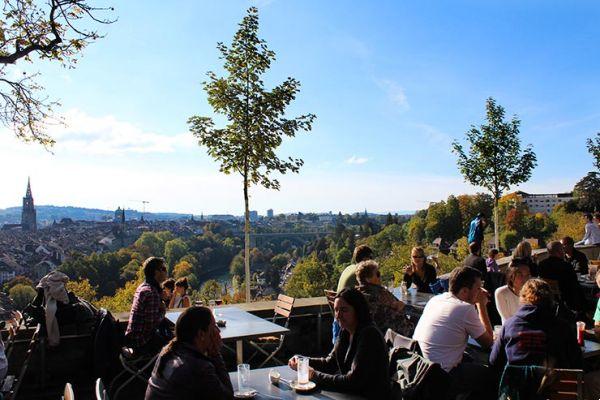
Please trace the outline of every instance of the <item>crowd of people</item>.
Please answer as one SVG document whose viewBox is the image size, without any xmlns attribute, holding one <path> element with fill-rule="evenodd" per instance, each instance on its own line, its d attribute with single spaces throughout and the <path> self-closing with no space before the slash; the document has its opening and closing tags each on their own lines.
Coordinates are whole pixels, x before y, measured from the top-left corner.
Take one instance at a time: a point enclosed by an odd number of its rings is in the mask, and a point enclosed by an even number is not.
<svg viewBox="0 0 600 400">
<path fill-rule="evenodd" d="M 382 284 L 381 274 L 370 247 L 363 245 L 356 247 L 353 256 L 354 262 L 341 273 L 334 302 L 333 349 L 325 358 L 310 358 L 309 378 L 324 389 L 356 393 L 370 399 L 390 398 L 392 389 L 388 351 L 383 335 L 388 329 L 415 340 L 423 358 L 439 365 L 449 378 L 448 398 L 463 397 L 477 399 L 497 398 L 501 373 L 506 365 L 537 366 L 560 368 L 584 368 L 582 351 L 577 341 L 574 321 L 590 321 L 600 338 L 600 302 L 592 321 L 586 318 L 589 308 L 576 275 L 589 272 L 587 257 L 574 247 L 574 240 L 569 237 L 547 243 L 548 257 L 538 263 L 528 242 L 521 242 L 514 251 L 512 260 L 502 274 L 496 262 L 498 251 L 489 251 L 487 260 L 481 257 L 481 237 L 477 232 L 485 226 L 485 218 L 481 216 L 471 225 L 475 230 L 469 248 L 470 253 L 461 267 L 454 269 L 448 276 L 448 290 L 439 294 L 434 288 L 440 283 L 436 267 L 428 263 L 424 249 L 416 246 L 411 251 L 411 262 L 404 269 L 404 282 L 418 291 L 432 294 L 416 324 L 407 316 L 407 306 Z M 169 280 L 164 259 L 151 257 L 143 263 L 145 280 L 136 290 L 125 338 L 135 353 L 159 354 L 146 390 L 146 399 L 190 399 L 210 389 L 216 399 L 231 399 L 234 393 L 221 354 L 221 339 L 212 312 L 206 307 L 191 307 L 185 279 Z M 600 396 L 599 378 L 597 371 L 588 371 L 585 382 L 587 398 L 596 399 Z M 482 349 L 489 352 L 489 358 L 485 364 L 465 355 L 469 336 Z M 165 318 L 165 310 L 173 307 L 186 309 L 180 316 L 173 330 Z M 484 289 L 484 280 L 504 274 L 505 282 L 492 293 Z M 491 301 L 501 318 L 501 326 L 493 327 L 488 313 Z M 293 369 L 297 368 L 296 357 L 287 364 Z"/>
</svg>

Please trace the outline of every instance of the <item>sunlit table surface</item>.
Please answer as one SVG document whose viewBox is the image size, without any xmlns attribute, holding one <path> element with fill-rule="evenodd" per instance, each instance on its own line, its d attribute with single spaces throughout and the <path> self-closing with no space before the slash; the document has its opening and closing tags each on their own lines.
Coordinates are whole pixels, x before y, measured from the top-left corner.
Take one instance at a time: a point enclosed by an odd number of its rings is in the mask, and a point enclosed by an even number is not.
<svg viewBox="0 0 600 400">
<path fill-rule="evenodd" d="M 261 400 L 268 399 L 296 399 L 309 400 L 320 399 L 343 400 L 363 400 L 363 397 L 353 394 L 329 391 L 319 389 L 318 386 L 312 391 L 307 393 L 297 393 L 287 384 L 283 382 L 276 384 L 271 383 L 269 379 L 270 368 L 250 370 L 250 381 L 248 386 L 256 390 L 258 393 L 255 399 Z M 297 373 L 287 366 L 271 368 L 281 373 L 282 378 L 290 381 L 296 379 Z M 237 372 L 233 372 L 229 374 L 235 391 L 238 387 L 237 382 Z"/>
</svg>

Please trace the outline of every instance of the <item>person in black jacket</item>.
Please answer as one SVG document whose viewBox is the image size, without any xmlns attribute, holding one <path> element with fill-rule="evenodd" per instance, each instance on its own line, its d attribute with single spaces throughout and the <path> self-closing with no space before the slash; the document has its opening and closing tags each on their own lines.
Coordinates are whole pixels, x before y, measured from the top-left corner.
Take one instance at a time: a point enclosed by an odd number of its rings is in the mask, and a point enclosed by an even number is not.
<svg viewBox="0 0 600 400">
<path fill-rule="evenodd" d="M 463 266 L 468 267 L 474 268 L 480 272 L 482 276 L 482 280 L 485 280 L 487 273 L 487 267 L 485 259 L 481 255 L 481 248 L 479 242 L 473 242 L 469 244 L 469 249 L 470 253 L 468 257 L 463 261 Z"/>
<path fill-rule="evenodd" d="M 388 359 L 386 345 L 381 333 L 373 324 L 366 299 L 361 292 L 356 289 L 343 289 L 336 297 L 334 304 L 335 317 L 340 323 L 342 331 L 330 354 L 324 358 L 310 358 L 309 379 L 321 387 L 329 390 L 347 392 L 361 395 L 369 399 L 389 399 L 391 395 L 391 381 L 388 374 Z M 296 356 L 287 363 L 292 369 L 297 370 Z"/>
<path fill-rule="evenodd" d="M 580 313 L 585 311 L 586 300 L 582 289 L 578 282 L 576 274 L 572 267 L 568 262 L 564 261 L 565 254 L 563 246 L 560 241 L 551 241 L 547 246 L 549 257 L 539 263 L 539 274 L 542 279 L 556 282 L 559 288 L 561 298 L 568 307 L 572 310 Z"/>
<path fill-rule="evenodd" d="M 175 338 L 163 348 L 157 360 L 146 390 L 145 400 L 194 400 L 200 398 L 214 400 L 229 400 L 234 398 L 232 385 L 220 352 L 222 345 L 220 334 L 211 310 L 205 307 L 190 307 L 179 316 L 175 328 Z"/>
<path fill-rule="evenodd" d="M 431 289 L 429 285 L 435 283 L 437 276 L 435 267 L 427 263 L 424 250 L 420 247 L 413 247 L 411 251 L 411 265 L 404 267 L 404 275 L 403 280 L 409 288 L 414 282 L 419 292 L 432 293 Z"/>
<path fill-rule="evenodd" d="M 576 273 L 584 274 L 588 274 L 588 259 L 585 254 L 578 250 L 574 246 L 574 242 L 573 238 L 567 236 L 561 239 L 565 252 L 565 261 L 571 264 L 573 268 Z"/>
</svg>

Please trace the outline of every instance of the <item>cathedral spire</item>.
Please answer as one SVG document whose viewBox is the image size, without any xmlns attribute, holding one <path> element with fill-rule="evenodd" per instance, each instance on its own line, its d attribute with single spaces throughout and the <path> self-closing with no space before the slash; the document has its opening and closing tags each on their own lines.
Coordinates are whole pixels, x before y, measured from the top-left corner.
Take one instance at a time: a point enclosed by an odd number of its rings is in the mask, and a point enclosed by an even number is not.
<svg viewBox="0 0 600 400">
<path fill-rule="evenodd" d="M 28 181 L 27 185 L 26 196 L 24 197 L 31 198 L 32 196 L 32 195 L 30 183 L 30 177 L 28 177 Z"/>
</svg>

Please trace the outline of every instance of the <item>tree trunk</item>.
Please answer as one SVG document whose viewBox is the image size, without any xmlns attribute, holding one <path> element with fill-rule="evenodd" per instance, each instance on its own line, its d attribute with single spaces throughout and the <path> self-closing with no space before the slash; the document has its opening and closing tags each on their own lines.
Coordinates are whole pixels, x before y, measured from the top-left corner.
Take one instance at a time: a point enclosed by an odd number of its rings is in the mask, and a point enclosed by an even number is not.
<svg viewBox="0 0 600 400">
<path fill-rule="evenodd" d="M 498 200 L 497 196 L 494 196 L 494 234 L 495 238 L 494 242 L 496 250 L 497 249 L 499 249 L 499 233 L 498 212 Z"/>
<path fill-rule="evenodd" d="M 244 190 L 245 212 L 245 225 L 244 229 L 245 243 L 244 259 L 245 265 L 245 275 L 246 297 L 246 302 L 251 302 L 250 274 L 250 232 L 249 209 L 248 187 L 248 183 L 247 174 L 244 177 Z"/>
</svg>

